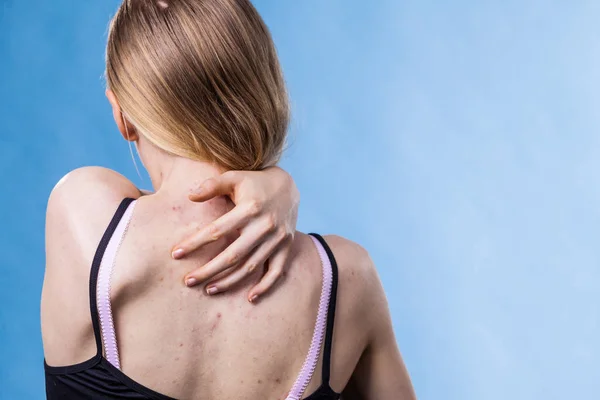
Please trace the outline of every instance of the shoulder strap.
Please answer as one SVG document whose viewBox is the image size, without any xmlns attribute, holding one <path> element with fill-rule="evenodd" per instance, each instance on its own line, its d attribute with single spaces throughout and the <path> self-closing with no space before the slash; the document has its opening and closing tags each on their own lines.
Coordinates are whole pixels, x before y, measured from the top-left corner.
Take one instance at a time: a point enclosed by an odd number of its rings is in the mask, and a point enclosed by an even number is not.
<svg viewBox="0 0 600 400">
<path fill-rule="evenodd" d="M 123 217 L 128 210 L 132 210 L 131 204 L 134 203 L 134 199 L 127 198 L 122 201 L 115 213 L 104 234 L 96 251 L 91 268 L 89 289 L 90 301 L 90 308 L 92 320 L 92 324 L 96 342 L 97 350 L 97 356 L 102 356 L 102 349 L 101 320 L 101 315 L 105 314 L 105 306 L 103 301 L 99 304 L 99 300 L 98 291 L 101 284 L 99 284 L 100 271 L 105 257 L 105 253 L 109 253 L 107 250 L 109 246 L 115 240 L 112 240 L 116 230 L 120 227 Z"/>
<path fill-rule="evenodd" d="M 323 384 L 329 384 L 330 380 L 331 357 L 333 338 L 336 306 L 337 298 L 338 276 L 338 268 L 336 260 L 330 248 L 324 239 L 324 238 L 317 234 L 310 234 L 315 238 L 316 238 L 326 253 L 326 257 L 331 266 L 332 276 L 332 280 L 331 293 L 327 315 L 327 324 L 324 348 L 323 360 L 322 381 Z"/>
<path fill-rule="evenodd" d="M 335 265 L 335 260 L 329 257 L 328 248 L 323 245 L 324 241 L 319 235 L 311 234 L 311 238 L 319 254 L 321 261 L 323 273 L 323 282 L 316 323 L 309 351 L 297 380 L 288 395 L 287 400 L 300 400 L 312 378 L 318 362 L 323 344 L 325 340 L 325 351 L 323 365 L 323 383 L 329 383 L 329 369 L 333 325 L 332 304 L 335 311 L 335 302 L 337 286 L 337 265 Z"/>
</svg>

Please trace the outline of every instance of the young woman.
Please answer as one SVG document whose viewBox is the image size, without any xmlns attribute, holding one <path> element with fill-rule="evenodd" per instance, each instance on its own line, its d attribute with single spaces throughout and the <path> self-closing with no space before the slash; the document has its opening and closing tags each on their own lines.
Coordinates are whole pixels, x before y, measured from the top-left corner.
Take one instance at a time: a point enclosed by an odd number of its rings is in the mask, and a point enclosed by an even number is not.
<svg viewBox="0 0 600 400">
<path fill-rule="evenodd" d="M 285 142 L 288 120 L 288 101 L 275 50 L 269 32 L 249 0 L 125 0 L 111 23 L 107 54 L 107 94 L 121 135 L 136 146 L 156 192 L 145 196 L 125 178 L 107 169 L 85 168 L 72 172 L 55 188 L 49 200 L 47 220 L 47 263 L 42 300 L 42 325 L 46 362 L 46 386 L 49 399 L 169 399 L 339 399 L 342 391 L 345 399 L 415 399 L 412 387 L 397 346 L 383 289 L 368 254 L 358 245 L 337 236 L 290 234 L 294 228 L 297 198 L 289 178 L 275 167 Z M 185 199 L 196 182 L 208 179 L 203 191 Z M 285 269 L 285 279 L 277 279 Z"/>
</svg>

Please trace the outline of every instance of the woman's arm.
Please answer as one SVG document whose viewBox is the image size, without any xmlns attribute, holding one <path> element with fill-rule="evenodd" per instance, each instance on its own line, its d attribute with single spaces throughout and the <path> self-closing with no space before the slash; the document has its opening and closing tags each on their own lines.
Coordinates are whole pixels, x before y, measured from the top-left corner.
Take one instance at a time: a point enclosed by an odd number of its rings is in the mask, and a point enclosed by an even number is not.
<svg viewBox="0 0 600 400">
<path fill-rule="evenodd" d="M 210 262 L 187 275 L 186 282 L 193 278 L 192 286 L 209 281 L 223 271 L 232 270 L 228 275 L 208 284 L 206 289 L 215 288 L 210 294 L 216 294 L 227 290 L 250 275 L 255 268 L 267 262 L 268 270 L 259 283 L 250 290 L 247 300 L 254 302 L 271 288 L 284 273 L 296 226 L 299 202 L 299 193 L 291 176 L 281 169 L 274 167 L 263 171 L 254 172 L 244 171 L 231 171 L 203 183 L 190 197 L 191 201 L 202 202 L 218 196 L 228 195 L 236 205 L 234 209 L 173 248 L 173 257 L 179 259 L 207 244 L 217 240 L 231 232 L 238 230 L 241 236 L 225 250 Z"/>
<path fill-rule="evenodd" d="M 363 315 L 360 319 L 369 327 L 367 344 L 347 386 L 343 393 L 343 400 L 417 400 L 409 375 L 402 358 L 393 329 L 391 317 L 386 297 L 375 267 L 367 255 L 365 265 L 368 267 L 363 269 L 360 292 L 362 303 L 361 307 Z"/>
<path fill-rule="evenodd" d="M 417 400 L 414 392 L 408 372 L 403 362 L 390 324 L 385 323 L 385 326 L 378 327 L 379 331 L 365 350 L 354 372 L 348 385 L 343 393 L 343 400 Z"/>
</svg>

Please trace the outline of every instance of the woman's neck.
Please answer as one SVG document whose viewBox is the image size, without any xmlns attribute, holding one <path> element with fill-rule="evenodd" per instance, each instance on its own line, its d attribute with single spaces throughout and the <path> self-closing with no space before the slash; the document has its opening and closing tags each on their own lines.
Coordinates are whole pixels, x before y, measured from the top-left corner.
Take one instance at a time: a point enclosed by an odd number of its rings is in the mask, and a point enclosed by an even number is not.
<svg viewBox="0 0 600 400">
<path fill-rule="evenodd" d="M 207 179 L 220 175 L 225 171 L 214 164 L 203 161 L 196 161 L 172 155 L 165 152 L 146 142 L 147 143 L 139 143 L 139 148 L 140 156 L 151 180 L 155 193 L 167 197 L 187 198 L 188 194 Z"/>
</svg>

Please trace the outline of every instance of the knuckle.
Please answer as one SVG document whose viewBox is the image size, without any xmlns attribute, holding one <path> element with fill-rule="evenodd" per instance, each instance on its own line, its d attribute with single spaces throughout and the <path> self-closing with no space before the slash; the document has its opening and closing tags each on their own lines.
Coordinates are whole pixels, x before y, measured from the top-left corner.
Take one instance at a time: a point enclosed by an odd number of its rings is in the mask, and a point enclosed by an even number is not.
<svg viewBox="0 0 600 400">
<path fill-rule="evenodd" d="M 277 226 L 276 221 L 277 223 L 275 215 L 271 214 L 270 214 L 266 217 L 265 224 L 265 228 L 267 232 L 273 232 L 276 228 Z"/>
<path fill-rule="evenodd" d="M 294 240 L 294 234 L 291 232 L 285 229 L 282 229 L 282 231 L 281 235 L 282 239 L 281 240 L 285 242 L 290 242 Z"/>
<path fill-rule="evenodd" d="M 214 224 L 210 224 L 208 230 L 210 238 L 214 241 L 220 239 L 221 235 L 221 231 L 217 225 L 213 223 Z"/>
<path fill-rule="evenodd" d="M 214 178 L 208 178 L 204 183 L 210 190 L 215 189 L 217 185 L 217 180 Z"/>
<path fill-rule="evenodd" d="M 281 230 L 277 232 L 276 238 L 278 242 L 284 242 L 290 239 L 290 234 L 284 230 Z"/>
<path fill-rule="evenodd" d="M 203 189 L 203 192 L 214 192 L 218 186 L 217 182 L 214 178 L 210 178 L 206 180 L 199 186 Z"/>
<path fill-rule="evenodd" d="M 249 273 L 249 274 L 255 271 L 258 266 L 256 263 L 251 263 L 247 265 L 246 268 L 247 273 Z"/>
<path fill-rule="evenodd" d="M 255 199 L 251 201 L 248 207 L 248 209 L 249 215 L 254 217 L 258 215 L 259 215 L 262 210 L 263 204 L 261 201 Z"/>
<path fill-rule="evenodd" d="M 240 259 L 240 255 L 237 253 L 233 253 L 228 257 L 227 261 L 229 266 L 230 265 L 231 266 L 236 264 L 239 263 Z"/>
</svg>

